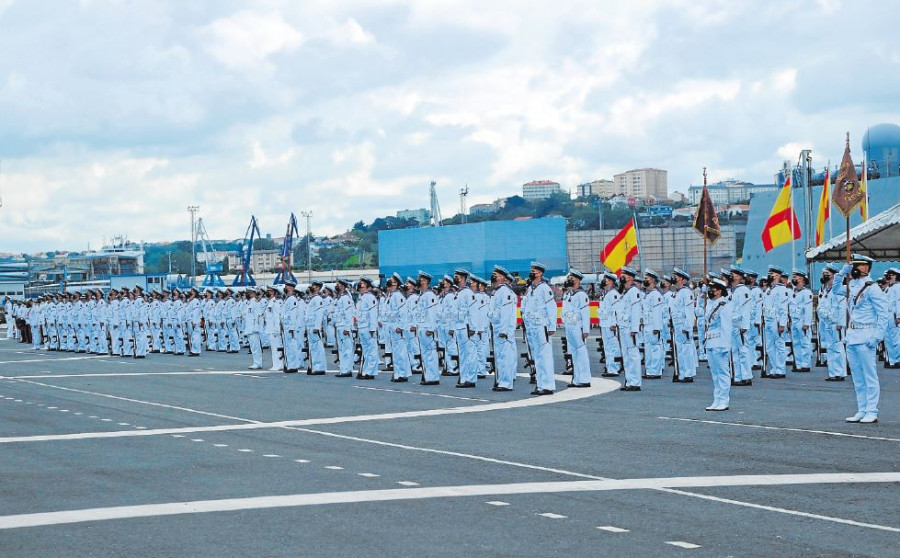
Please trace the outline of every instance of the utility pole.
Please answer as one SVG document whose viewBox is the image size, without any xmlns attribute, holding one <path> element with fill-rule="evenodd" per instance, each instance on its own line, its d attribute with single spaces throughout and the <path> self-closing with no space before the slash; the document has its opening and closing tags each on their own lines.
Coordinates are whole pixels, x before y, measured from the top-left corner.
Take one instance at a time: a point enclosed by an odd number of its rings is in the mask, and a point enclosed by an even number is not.
<svg viewBox="0 0 900 558">
<path fill-rule="evenodd" d="M 191 217 L 191 258 L 190 271 L 191 275 L 190 280 L 190 284 L 192 287 L 196 285 L 195 281 L 196 271 L 195 253 L 196 235 L 196 227 L 195 225 L 196 215 L 199 209 L 199 206 L 188 206 L 187 209 Z"/>
<path fill-rule="evenodd" d="M 469 190 L 466 183 L 466 187 L 460 189 L 460 207 L 461 221 L 463 224 L 467 223 L 467 211 L 466 200 Z"/>
<path fill-rule="evenodd" d="M 311 211 L 301 211 L 301 215 L 306 218 L 306 230 L 307 252 L 307 269 L 308 283 L 311 283 L 311 227 L 310 220 L 313 214 Z"/>
</svg>

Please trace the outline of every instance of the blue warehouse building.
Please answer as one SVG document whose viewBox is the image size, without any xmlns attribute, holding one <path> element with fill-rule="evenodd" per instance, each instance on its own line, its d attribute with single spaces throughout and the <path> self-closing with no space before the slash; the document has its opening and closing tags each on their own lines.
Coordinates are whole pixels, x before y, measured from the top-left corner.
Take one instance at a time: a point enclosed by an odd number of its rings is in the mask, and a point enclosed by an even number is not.
<svg viewBox="0 0 900 558">
<path fill-rule="evenodd" d="M 563 275 L 567 269 L 566 219 L 556 217 L 516 221 L 492 221 L 463 225 L 378 231 L 380 273 L 388 275 L 396 272 L 403 277 L 412 276 L 423 270 L 438 278 L 460 267 L 487 278 L 495 265 L 500 265 L 524 277 L 528 275 L 530 264 L 535 259 L 547 266 L 546 276 Z"/>
</svg>

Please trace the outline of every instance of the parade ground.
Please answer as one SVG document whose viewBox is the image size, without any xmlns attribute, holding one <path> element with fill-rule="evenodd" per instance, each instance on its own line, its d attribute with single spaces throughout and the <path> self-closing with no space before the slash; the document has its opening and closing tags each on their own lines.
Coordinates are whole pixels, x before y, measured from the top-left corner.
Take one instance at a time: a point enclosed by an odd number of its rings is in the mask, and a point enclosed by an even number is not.
<svg viewBox="0 0 900 558">
<path fill-rule="evenodd" d="M 153 354 L 142 360 L 39 351 L 0 339 L 0 557 L 66 556 L 374 556 L 899 556 L 900 544 L 900 371 L 880 368 L 882 392 L 878 424 L 845 424 L 856 409 L 852 382 L 825 382 L 825 368 L 779 380 L 754 379 L 753 387 L 733 387 L 729 412 L 705 412 L 713 393 L 705 362 L 694 384 L 671 383 L 671 368 L 663 380 L 644 380 L 642 392 L 620 392 L 621 379 L 601 379 L 596 353 L 591 354 L 594 377 L 590 389 L 565 389 L 569 377 L 558 375 L 556 394 L 533 398 L 526 374 L 509 393 L 492 392 L 490 377 L 471 389 L 455 389 L 456 378 L 444 377 L 440 386 L 390 382 L 389 372 L 372 381 L 299 374 L 247 370 L 248 354 L 204 353 L 199 359 Z M 557 372 L 565 370 L 557 353 Z"/>
</svg>

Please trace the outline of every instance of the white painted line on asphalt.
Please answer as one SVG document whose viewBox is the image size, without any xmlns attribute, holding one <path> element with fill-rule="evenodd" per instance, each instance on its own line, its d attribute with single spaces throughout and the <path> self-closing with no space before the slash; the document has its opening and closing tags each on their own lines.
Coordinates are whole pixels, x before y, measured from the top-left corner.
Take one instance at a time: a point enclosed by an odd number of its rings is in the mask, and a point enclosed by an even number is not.
<svg viewBox="0 0 900 558">
<path fill-rule="evenodd" d="M 213 444 L 215 448 L 216 447 L 228 447 L 228 444 Z"/>
<path fill-rule="evenodd" d="M 396 483 L 403 486 L 406 486 L 411 487 L 415 486 L 419 486 L 420 484 L 415 482 L 409 481 L 400 481 Z"/>
<path fill-rule="evenodd" d="M 91 432 L 74 434 L 42 435 L 0 438 L 0 443 L 10 443 L 111 438 L 160 435 L 180 433 L 218 432 L 350 423 L 477 413 L 540 406 L 574 401 L 618 390 L 621 384 L 612 381 L 596 379 L 590 388 L 561 390 L 552 395 L 485 404 L 402 412 L 306 419 L 271 422 L 262 422 L 186 408 L 51 385 L 27 380 L 19 381 L 58 389 L 167 408 L 244 422 L 245 424 L 155 429 L 140 431 Z"/>
<path fill-rule="evenodd" d="M 153 402 L 111 395 L 103 393 L 58 386 L 41 382 L 37 382 L 30 380 L 20 380 L 18 382 L 47 387 L 64 391 L 83 394 L 100 397 L 164 408 L 178 410 L 220 418 L 258 424 L 257 421 L 235 417 L 193 409 Z"/>
<path fill-rule="evenodd" d="M 486 504 L 499 507 L 505 506 L 509 506 L 510 504 L 506 502 L 500 501 L 487 501 Z"/>
<path fill-rule="evenodd" d="M 170 436 L 174 438 L 183 438 L 187 437 L 184 435 L 174 434 Z"/>
<path fill-rule="evenodd" d="M 324 468 L 331 470 L 342 470 L 345 468 L 338 466 L 325 466 Z"/>
<path fill-rule="evenodd" d="M 109 358 L 109 355 L 100 355 L 98 356 L 72 357 L 37 359 L 27 359 L 8 361 L 0 361 L 0 364 L 13 364 L 26 363 L 49 362 L 70 361 L 87 360 L 102 359 Z"/>
<path fill-rule="evenodd" d="M 136 429 L 141 430 L 145 430 L 148 428 L 144 426 L 135 426 Z"/>
<path fill-rule="evenodd" d="M 274 454 L 264 454 L 263 457 L 272 458 L 278 458 L 282 456 L 275 454 Z"/>
<path fill-rule="evenodd" d="M 301 459 L 295 459 L 294 462 L 301 464 L 311 463 L 310 462 L 309 460 Z"/>
<path fill-rule="evenodd" d="M 244 449 L 238 449 L 239 452 L 249 453 L 255 451 L 251 449 L 242 448 Z"/>
<path fill-rule="evenodd" d="M 191 439 L 192 442 L 204 442 L 204 439 Z"/>
<path fill-rule="evenodd" d="M 667 544 L 678 547 L 686 549 L 692 549 L 701 548 L 701 546 L 695 544 L 682 541 L 666 541 L 665 544 Z"/>
<path fill-rule="evenodd" d="M 830 431 L 772 426 L 747 423 L 731 422 L 685 418 L 660 416 L 659 419 L 677 421 L 741 427 L 768 430 L 798 432 L 833 436 L 881 441 L 900 442 L 900 439 L 894 438 L 864 435 Z"/>
<path fill-rule="evenodd" d="M 129 423 L 120 422 L 116 424 L 118 425 L 123 426 L 130 426 L 130 423 Z"/>
<path fill-rule="evenodd" d="M 474 398 L 469 397 L 455 396 L 433 393 L 404 390 L 363 386 L 357 386 L 355 385 L 351 388 L 374 391 L 390 392 L 406 394 L 426 396 L 453 399 L 474 401 L 481 402 L 490 402 L 490 399 Z"/>
<path fill-rule="evenodd" d="M 59 407 L 54 406 L 50 406 L 46 408 L 53 410 L 55 410 Z"/>
<path fill-rule="evenodd" d="M 370 478 L 375 478 L 380 477 L 380 475 L 372 473 L 358 473 L 358 475 L 363 477 Z"/>
<path fill-rule="evenodd" d="M 549 513 L 543 513 L 537 515 L 547 518 L 554 519 L 565 519 L 568 517 L 566 516 L 557 514 L 547 512 Z"/>
<path fill-rule="evenodd" d="M 215 376 L 222 375 L 233 376 L 243 374 L 243 372 L 234 370 L 222 371 L 211 370 L 209 371 L 187 371 L 165 372 L 130 372 L 88 373 L 58 374 L 37 376 L 33 375 L 1 376 L 0 379 L 15 380 L 39 379 L 78 378 L 111 377 L 130 377 L 163 376 Z M 276 372 L 260 371 L 256 374 L 274 374 Z M 118 361 L 108 361 L 107 364 L 116 364 Z M 135 364 L 133 363 L 123 363 L 126 364 Z"/>
<path fill-rule="evenodd" d="M 855 526 L 900 533 L 900 528 L 886 526 L 862 522 L 835 517 L 816 514 L 783 508 L 763 505 L 723 498 L 693 492 L 689 492 L 668 488 L 657 488 L 658 491 L 682 495 L 723 503 L 797 516 Z"/>
<path fill-rule="evenodd" d="M 107 422 L 112 422 L 112 419 L 104 418 L 103 418 L 99 420 L 102 420 L 100 421 Z"/>
<path fill-rule="evenodd" d="M 598 526 L 597 529 L 612 533 L 626 533 L 630 532 L 630 530 L 617 527 L 613 526 Z"/>
<path fill-rule="evenodd" d="M 20 399 L 15 399 L 14 402 L 22 402 L 22 400 Z"/>
<path fill-rule="evenodd" d="M 0 529 L 7 529 L 145 517 L 155 517 L 187 514 L 355 503 L 521 494 L 540 494 L 654 489 L 684 487 L 775 486 L 806 484 L 893 483 L 900 482 L 900 473 L 839 473 L 833 474 L 767 475 L 749 475 L 706 477 L 646 478 L 602 481 L 562 481 L 484 485 L 471 485 L 304 494 L 182 502 L 98 508 L 0 516 Z M 900 528 L 854 522 L 847 524 L 900 533 Z"/>
</svg>

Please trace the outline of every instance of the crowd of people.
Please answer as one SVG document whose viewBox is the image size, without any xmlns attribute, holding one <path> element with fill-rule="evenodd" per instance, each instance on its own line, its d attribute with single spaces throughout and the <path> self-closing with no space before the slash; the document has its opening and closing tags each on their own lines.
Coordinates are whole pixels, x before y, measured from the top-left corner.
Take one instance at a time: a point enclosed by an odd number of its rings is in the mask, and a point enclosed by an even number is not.
<svg viewBox="0 0 900 558">
<path fill-rule="evenodd" d="M 592 368 L 587 345 L 591 327 L 589 294 L 579 270 L 569 270 L 558 310 L 558 297 L 543 276 L 547 267 L 534 261 L 523 293 L 513 292 L 519 277 L 496 265 L 488 280 L 461 268 L 438 279 L 421 270 L 415 278 L 394 274 L 381 283 L 366 276 L 355 282 L 339 278 L 332 286 L 316 280 L 302 293 L 291 278 L 275 286 L 146 291 L 139 287 L 46 295 L 26 302 L 5 301 L 9 336 L 32 344 L 34 349 L 142 358 L 153 352 L 198 357 L 204 350 L 234 353 L 249 348 L 254 371 L 263 368 L 263 349 L 271 349 L 271 370 L 322 376 L 327 368 L 326 348 L 335 349 L 338 377 L 372 381 L 382 369 L 391 371 L 391 382 L 408 382 L 415 372 L 422 375 L 420 385 L 439 385 L 442 377 L 455 376 L 457 388 L 473 388 L 493 371 L 493 391 L 513 391 L 521 356 L 534 384 L 533 395 L 551 395 L 556 389 L 552 338 L 561 326 L 562 346 L 572 389 L 591 386 Z M 729 410 L 731 386 L 752 386 L 755 370 L 763 378 L 785 379 L 789 362 L 796 373 L 809 372 L 814 360 L 827 366 L 827 381 L 842 382 L 851 371 L 857 398 L 857 412 L 848 422 L 877 423 L 879 392 L 875 353 L 882 350 L 886 368 L 900 368 L 900 270 L 891 267 L 877 282 L 868 276 L 874 260 L 856 255 L 844 267 L 825 266 L 817 296 L 813 297 L 806 272 L 770 266 L 765 277 L 737 266 L 697 279 L 677 267 L 669 274 L 623 268 L 618 275 L 605 273 L 590 288 L 597 292 L 602 377 L 624 376 L 623 392 L 641 391 L 643 380 L 661 379 L 668 356 L 677 383 L 693 383 L 700 361 L 708 361 L 715 389 L 709 411 Z M 516 330 L 522 329 L 522 354 L 516 344 Z"/>
</svg>

